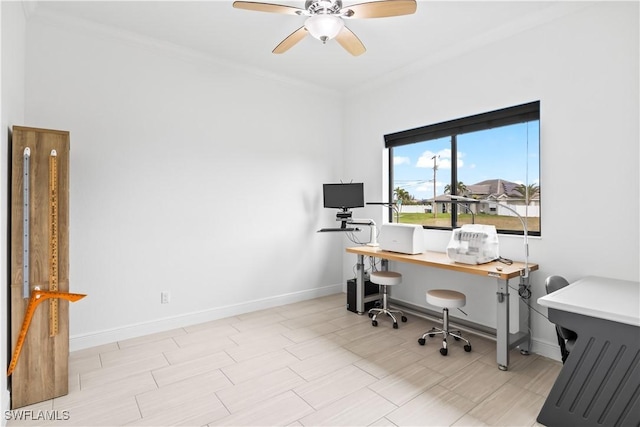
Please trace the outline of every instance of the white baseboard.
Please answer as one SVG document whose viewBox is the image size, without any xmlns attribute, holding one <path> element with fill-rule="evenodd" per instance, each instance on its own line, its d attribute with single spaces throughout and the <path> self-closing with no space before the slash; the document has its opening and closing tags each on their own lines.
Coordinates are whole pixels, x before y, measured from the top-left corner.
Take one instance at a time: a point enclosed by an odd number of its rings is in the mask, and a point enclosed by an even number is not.
<svg viewBox="0 0 640 427">
<path fill-rule="evenodd" d="M 257 300 L 248 301 L 232 305 L 214 308 L 207 310 L 158 319 L 152 321 L 129 325 L 122 327 L 79 335 L 70 336 L 70 351 L 74 351 L 147 335 L 219 319 L 227 317 L 278 306 L 343 292 L 343 284 L 337 284 L 324 287 L 281 295 Z"/>
<path fill-rule="evenodd" d="M 557 343 L 550 343 L 546 341 L 541 341 L 534 338 L 531 341 L 531 352 L 556 361 L 561 361 L 561 356 L 559 346 Z"/>
</svg>

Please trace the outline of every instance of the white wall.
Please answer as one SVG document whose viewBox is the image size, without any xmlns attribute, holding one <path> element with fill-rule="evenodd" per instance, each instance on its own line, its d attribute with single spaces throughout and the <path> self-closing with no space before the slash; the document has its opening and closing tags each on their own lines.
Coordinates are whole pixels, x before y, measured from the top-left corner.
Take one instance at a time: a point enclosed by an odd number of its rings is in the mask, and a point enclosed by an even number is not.
<svg viewBox="0 0 640 427">
<path fill-rule="evenodd" d="M 29 18 L 28 26 L 25 118 L 24 125 L 71 130 L 71 290 L 90 294 L 71 308 L 72 349 L 339 290 L 344 279 L 352 277 L 353 256 L 342 254 L 347 239 L 314 231 L 333 222 L 333 213 L 321 209 L 321 183 L 343 179 L 365 182 L 366 201 L 386 199 L 384 134 L 540 99 L 543 203 L 541 239 L 531 239 L 531 259 L 542 267 L 533 277 L 534 300 L 543 293 L 543 279 L 550 274 L 564 274 L 570 281 L 591 273 L 638 281 L 638 4 L 598 3 L 579 12 L 489 44 L 478 43 L 460 56 L 441 54 L 448 60 L 406 70 L 348 94 L 345 101 L 336 95 L 291 82 L 276 81 L 171 47 L 70 22 Z M 451 273 L 404 267 L 406 279 L 397 296 L 420 304 L 430 284 L 459 288 L 468 293 L 470 318 L 493 325 L 493 280 L 474 280 Z M 602 210 L 584 211 L 569 224 L 565 221 L 575 199 L 590 199 L 604 193 L 613 201 L 626 201 L 602 227 Z M 534 348 L 551 352 L 556 344 L 550 323 L 533 313 Z M 308 129 L 307 99 L 312 90 L 317 108 L 335 115 L 326 119 L 339 126 Z M 501 255 L 518 259 L 522 252 L 522 238 L 502 237 Z M 429 250 L 445 250 L 449 232 L 425 232 Z M 382 223 L 382 208 L 366 207 L 355 214 Z M 228 212 L 226 208 L 251 201 L 253 210 Z M 161 306 L 158 295 L 165 290 L 172 293 L 172 303 Z"/>
<path fill-rule="evenodd" d="M 322 183 L 341 179 L 341 98 L 334 93 L 295 83 L 266 78 L 171 46 L 70 21 L 64 22 L 37 16 L 28 21 L 26 125 L 71 131 L 70 253 L 72 290 L 89 296 L 71 307 L 71 350 L 78 348 L 341 291 L 341 241 L 315 232 L 333 218 L 322 209 Z M 327 112 L 326 120 L 336 126 L 309 128 L 308 94 L 313 93 L 315 110 Z M 170 291 L 171 303 L 160 304 L 160 291 Z"/>
<path fill-rule="evenodd" d="M 3 290 L 0 294 L 0 304 L 2 315 L 0 322 L 0 365 L 4 367 L 8 366 L 8 354 L 14 346 L 10 339 L 8 301 L 9 289 L 8 256 L 7 252 L 8 242 L 8 189 L 10 185 L 7 181 L 9 174 L 9 137 L 12 126 L 22 124 L 24 114 L 25 76 L 24 78 L 26 35 L 26 16 L 28 12 L 20 2 L 0 2 L 0 19 L 2 31 L 1 37 L 0 75 L 0 92 L 1 96 L 0 109 L 0 186 L 3 195 L 0 199 L 0 252 L 0 259 L 4 266 L 3 273 Z M 0 375 L 0 408 L 3 414 L 10 406 L 6 375 Z M 0 424 L 5 425 L 6 421 L 2 416 Z"/>
<path fill-rule="evenodd" d="M 386 199 L 387 161 L 382 139 L 385 134 L 537 100 L 541 101 L 541 137 L 542 238 L 530 238 L 530 260 L 540 264 L 540 270 L 532 275 L 534 308 L 547 314 L 535 301 L 544 294 L 544 279 L 551 274 L 564 275 L 570 282 L 588 274 L 639 281 L 639 237 L 639 84 L 638 2 L 589 4 L 576 12 L 508 38 L 475 48 L 462 55 L 420 70 L 411 69 L 400 79 L 388 79 L 351 93 L 345 106 L 345 159 L 360 159 L 345 165 L 346 172 L 362 176 L 378 201 Z M 406 274 L 403 285 L 394 289 L 394 297 L 423 305 L 426 289 L 442 286 L 467 292 L 469 319 L 495 327 L 495 281 L 410 266 L 394 266 Z M 553 328 L 544 317 L 532 312 L 533 350 L 559 359 Z M 522 237 L 504 236 L 500 238 L 500 255 L 515 259 L 523 259 Z M 425 235 L 429 249 L 445 251 L 449 232 L 427 231 Z M 350 277 L 355 256 L 345 255 L 344 277 Z M 382 221 L 383 209 L 368 211 L 376 221 Z M 586 199 L 593 208 L 584 209 Z"/>
</svg>

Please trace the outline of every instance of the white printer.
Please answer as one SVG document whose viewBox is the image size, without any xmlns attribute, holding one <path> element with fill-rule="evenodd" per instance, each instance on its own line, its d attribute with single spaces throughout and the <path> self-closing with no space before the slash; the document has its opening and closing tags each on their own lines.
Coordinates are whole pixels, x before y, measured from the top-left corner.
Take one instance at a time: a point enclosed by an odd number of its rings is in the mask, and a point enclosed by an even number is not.
<svg viewBox="0 0 640 427">
<path fill-rule="evenodd" d="M 382 224 L 379 235 L 379 243 L 380 249 L 388 251 L 397 252 L 407 254 L 419 254 L 425 251 L 424 243 L 423 228 L 421 225 L 409 224 L 391 223 L 391 224 Z"/>
</svg>

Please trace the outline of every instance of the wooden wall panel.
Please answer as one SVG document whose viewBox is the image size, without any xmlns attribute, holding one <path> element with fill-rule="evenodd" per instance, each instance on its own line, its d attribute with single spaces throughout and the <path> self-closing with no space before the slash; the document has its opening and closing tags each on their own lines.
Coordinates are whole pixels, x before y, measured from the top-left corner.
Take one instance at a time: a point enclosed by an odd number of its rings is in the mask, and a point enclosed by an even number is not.
<svg viewBox="0 0 640 427">
<path fill-rule="evenodd" d="M 69 132 L 13 126 L 12 138 L 11 233 L 11 352 L 13 353 L 25 314 L 28 299 L 23 298 L 23 156 L 25 147 L 30 147 L 30 260 L 29 273 L 31 290 L 38 287 L 42 290 L 49 290 L 49 160 L 52 149 L 57 151 L 58 173 L 58 291 L 69 292 L 69 153 L 70 143 Z M 69 340 L 68 301 L 58 299 L 59 329 L 57 336 L 50 337 L 49 322 L 50 305 L 46 302 L 39 305 L 35 313 L 15 369 L 10 378 L 11 388 L 11 407 L 16 408 L 68 394 L 68 364 Z"/>
</svg>

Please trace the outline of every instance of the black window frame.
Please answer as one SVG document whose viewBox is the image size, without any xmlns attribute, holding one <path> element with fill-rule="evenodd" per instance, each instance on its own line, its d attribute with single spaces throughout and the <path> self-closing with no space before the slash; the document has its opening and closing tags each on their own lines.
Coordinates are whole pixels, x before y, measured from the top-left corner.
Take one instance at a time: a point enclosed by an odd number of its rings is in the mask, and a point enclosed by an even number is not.
<svg viewBox="0 0 640 427">
<path fill-rule="evenodd" d="M 401 146 L 433 140 L 445 137 L 451 137 L 451 148 L 452 152 L 451 161 L 451 195 L 456 195 L 457 187 L 457 135 L 537 120 L 540 121 L 540 101 L 531 102 L 475 115 L 456 119 L 389 134 L 384 135 L 385 148 L 389 150 L 389 163 L 388 167 L 389 173 L 389 201 L 393 200 L 394 183 L 393 168 L 393 148 Z M 456 226 L 457 204 L 453 203 L 451 209 L 451 227 L 443 227 L 423 225 L 425 229 L 453 230 Z M 502 234 L 524 235 L 524 230 L 496 230 Z M 535 236 L 541 236 L 541 224 L 539 232 L 528 230 L 528 235 Z M 393 222 L 393 209 L 389 207 L 389 222 Z"/>
</svg>

